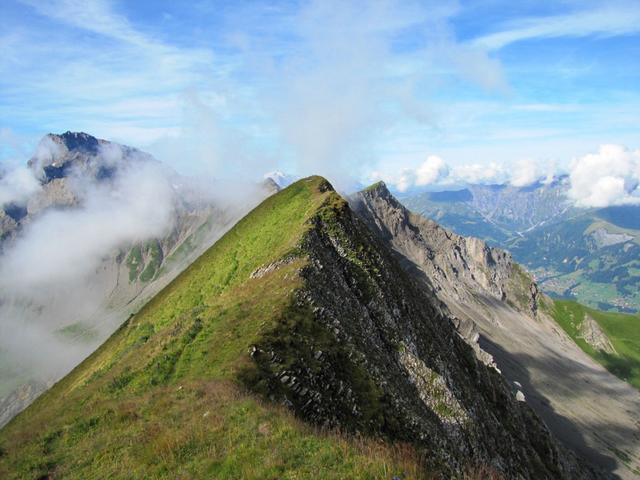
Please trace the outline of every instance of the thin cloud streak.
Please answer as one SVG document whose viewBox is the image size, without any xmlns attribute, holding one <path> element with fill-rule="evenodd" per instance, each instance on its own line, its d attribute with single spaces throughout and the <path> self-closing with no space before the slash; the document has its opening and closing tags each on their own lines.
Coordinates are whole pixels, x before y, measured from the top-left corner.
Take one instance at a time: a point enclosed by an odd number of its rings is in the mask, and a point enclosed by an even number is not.
<svg viewBox="0 0 640 480">
<path fill-rule="evenodd" d="M 569 13 L 561 15 L 527 18 L 508 23 L 503 30 L 488 34 L 474 40 L 473 45 L 491 50 L 497 50 L 516 42 L 534 39 L 566 37 L 584 37 L 588 36 L 609 37 L 634 34 L 640 33 L 640 5 L 627 4 L 623 7 L 612 5 L 590 10 Z"/>
</svg>

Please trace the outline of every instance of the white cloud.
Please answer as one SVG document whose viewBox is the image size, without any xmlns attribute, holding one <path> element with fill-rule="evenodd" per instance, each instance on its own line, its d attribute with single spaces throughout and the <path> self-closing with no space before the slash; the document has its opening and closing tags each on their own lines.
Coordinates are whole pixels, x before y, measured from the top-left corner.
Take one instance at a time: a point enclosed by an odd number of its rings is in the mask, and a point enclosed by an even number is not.
<svg viewBox="0 0 640 480">
<path fill-rule="evenodd" d="M 421 187 L 436 184 L 444 180 L 449 174 L 449 168 L 445 162 L 441 157 L 434 155 L 429 155 L 417 168 L 404 168 L 396 173 L 387 173 L 375 171 L 370 174 L 368 178 L 371 182 L 382 180 L 386 183 L 394 186 L 399 192 L 404 192 L 414 187 Z"/>
<path fill-rule="evenodd" d="M 68 24 L 122 41 L 142 46 L 152 46 L 153 42 L 135 30 L 129 23 L 126 18 L 113 12 L 109 3 L 103 0 L 82 1 L 74 0 L 56 0 L 45 2 L 30 0 L 20 0 L 25 4 L 29 5 L 42 14 L 51 17 Z"/>
<path fill-rule="evenodd" d="M 43 167 L 52 164 L 65 153 L 65 147 L 60 143 L 55 142 L 49 135 L 45 135 L 40 141 L 37 146 L 34 154 L 31 159 L 31 167 L 35 175 L 40 178 L 44 178 Z"/>
<path fill-rule="evenodd" d="M 460 73 L 464 77 L 471 81 L 480 85 L 486 89 L 507 90 L 507 82 L 500 61 L 490 56 L 485 48 L 477 46 L 450 42 L 442 49 L 442 53 Z"/>
<path fill-rule="evenodd" d="M 387 180 L 387 183 L 395 184 L 396 188 L 401 192 L 405 192 L 415 184 L 415 171 L 410 169 L 405 169 L 402 170 L 397 178 Z"/>
<path fill-rule="evenodd" d="M 568 195 L 578 206 L 587 207 L 604 207 L 613 205 L 632 204 L 640 204 L 640 198 L 638 188 L 640 181 L 640 150 L 631 151 L 621 145 L 601 145 L 598 152 L 586 155 L 573 161 L 570 170 L 570 188 Z"/>
<path fill-rule="evenodd" d="M 485 164 L 477 163 L 459 165 L 453 168 L 448 183 L 491 184 L 508 184 L 515 187 L 525 187 L 539 181 L 543 183 L 549 183 L 555 178 L 557 171 L 555 162 L 551 161 L 542 161 L 534 159 L 522 159 L 520 160 L 511 162 L 507 165 L 495 162 L 489 162 Z"/>
<path fill-rule="evenodd" d="M 301 175 L 316 173 L 325 175 L 338 184 L 348 182 L 346 176 L 366 174 L 361 168 L 376 155 L 377 144 L 394 131 L 433 124 L 429 106 L 432 101 L 424 86 L 438 84 L 444 78 L 462 78 L 483 88 L 499 88 L 506 85 L 499 61 L 488 57 L 483 49 L 462 44 L 457 41 L 448 23 L 457 8 L 437 2 L 402 2 L 385 0 L 378 2 L 349 2 L 312 0 L 286 22 L 286 27 L 295 41 L 283 47 L 284 55 L 273 55 L 271 40 L 281 37 L 275 29 L 265 36 L 244 38 L 242 44 L 253 56 L 262 56 L 260 75 L 265 77 L 266 89 L 257 93 L 266 115 L 275 119 L 277 143 L 281 151 L 277 155 L 297 164 Z M 394 42 L 408 30 L 418 37 L 411 47 L 402 52 L 397 49 Z M 402 185 L 415 182 L 410 172 L 396 173 L 396 182 Z"/>
<path fill-rule="evenodd" d="M 52 210 L 45 213 L 26 228 L 16 243 L 9 248 L 0 259 L 0 278 L 7 281 L 0 281 L 2 291 L 12 291 L 19 289 L 26 291 L 36 288 L 42 288 L 53 283 L 63 282 L 86 275 L 93 271 L 112 250 L 131 243 L 161 236 L 171 226 L 173 202 L 172 190 L 167 178 L 155 165 L 144 163 L 131 166 L 117 178 L 115 184 L 94 185 L 87 187 L 83 204 L 79 209 Z"/>
<path fill-rule="evenodd" d="M 483 185 L 496 184 L 507 184 L 517 187 L 526 187 L 536 182 L 549 183 L 557 176 L 558 170 L 555 161 L 523 160 L 517 161 L 507 165 L 493 161 L 484 163 L 479 162 L 458 164 L 450 167 L 440 156 L 431 155 L 421 164 L 416 168 L 402 168 L 395 173 L 387 171 L 374 171 L 368 176 L 368 180 L 372 182 L 382 180 L 403 192 L 415 187 L 434 185 L 445 188 L 465 184 L 479 184 Z"/>
<path fill-rule="evenodd" d="M 521 187 L 529 186 L 541 178 L 536 162 L 530 159 L 517 161 L 512 167 L 511 176 L 509 182 L 512 186 Z"/>
<path fill-rule="evenodd" d="M 494 162 L 490 162 L 486 164 L 476 163 L 457 165 L 452 168 L 450 179 L 450 183 L 488 184 L 497 184 L 504 183 L 507 179 L 507 173 L 504 167 Z"/>
<path fill-rule="evenodd" d="M 415 186 L 423 186 L 435 183 L 444 178 L 448 175 L 449 170 L 443 159 L 435 155 L 431 155 L 415 170 Z"/>
<path fill-rule="evenodd" d="M 40 184 L 34 176 L 32 171 L 25 167 L 19 167 L 9 171 L 0 178 L 0 208 L 10 203 L 23 204 L 32 195 L 40 189 Z"/>
</svg>

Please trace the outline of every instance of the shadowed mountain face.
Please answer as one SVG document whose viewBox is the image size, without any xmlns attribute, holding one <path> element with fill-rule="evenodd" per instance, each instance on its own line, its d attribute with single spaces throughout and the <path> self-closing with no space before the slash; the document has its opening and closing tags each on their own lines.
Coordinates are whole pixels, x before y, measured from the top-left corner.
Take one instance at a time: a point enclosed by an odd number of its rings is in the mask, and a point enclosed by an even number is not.
<svg viewBox="0 0 640 480">
<path fill-rule="evenodd" d="M 542 289 L 553 296 L 577 300 L 594 308 L 623 311 L 640 311 L 640 264 L 638 260 L 640 253 L 640 206 L 623 206 L 600 209 L 581 209 L 572 207 L 566 195 L 569 185 L 566 177 L 560 177 L 547 184 L 537 183 L 525 188 L 497 185 L 490 186 L 476 185 L 456 191 L 414 193 L 400 196 L 401 200 L 409 209 L 434 220 L 461 235 L 478 237 L 492 245 L 508 250 L 518 262 L 533 272 Z"/>
<path fill-rule="evenodd" d="M 307 423 L 408 444 L 424 458 L 421 475 L 450 479 L 473 470 L 510 478 L 541 479 L 602 478 L 560 446 L 525 401 L 518 401 L 513 390 L 496 370 L 479 362 L 432 291 L 402 268 L 393 252 L 370 230 L 322 177 L 303 179 L 264 201 L 118 330 L 102 347 L 0 432 L 0 472 L 4 478 L 21 478 L 25 475 L 59 475 L 71 478 L 108 477 L 134 471 L 136 476 L 173 477 L 178 468 L 194 476 L 232 477 L 231 472 L 245 472 L 247 479 L 288 475 L 313 478 L 304 465 L 314 461 L 313 450 L 325 448 L 321 435 L 299 463 L 300 446 L 308 443 L 303 425 L 288 427 L 286 436 L 277 436 L 289 415 L 278 403 Z M 345 472 L 349 448 L 331 463 L 330 472 Z M 150 455 L 140 444 L 143 431 L 145 445 L 167 445 L 164 455 Z M 364 468 L 342 478 L 360 477 L 381 459 L 373 455 Z M 103 461 L 117 456 L 118 462 Z"/>
<path fill-rule="evenodd" d="M 350 197 L 350 205 L 377 236 L 394 251 L 404 269 L 420 282 L 426 291 L 433 292 L 453 315 L 461 335 L 473 345 L 480 358 L 497 366 L 512 383 L 514 391 L 522 391 L 527 403 L 533 407 L 559 438 L 585 458 L 624 478 L 636 478 L 640 465 L 640 438 L 637 433 L 640 422 L 640 394 L 630 386 L 619 380 L 590 358 L 565 334 L 551 316 L 555 309 L 553 301 L 539 292 L 531 277 L 513 261 L 508 253 L 491 247 L 479 239 L 456 235 L 432 221 L 410 212 L 393 197 L 383 184 L 378 184 Z M 608 340 L 592 328 L 578 334 L 601 345 Z"/>
<path fill-rule="evenodd" d="M 235 203 L 224 201 L 224 195 L 203 194 L 199 186 L 178 175 L 146 153 L 83 133 L 67 132 L 61 135 L 49 134 L 43 138 L 28 165 L 40 187 L 21 204 L 6 205 L 0 211 L 0 268 L 6 283 L 12 275 L 19 275 L 12 281 L 0 286 L 0 339 L 0 426 L 5 423 L 46 388 L 76 365 L 107 338 L 129 313 L 137 309 L 206 249 L 254 205 L 278 189 L 274 184 L 247 189 L 247 196 Z"/>
</svg>

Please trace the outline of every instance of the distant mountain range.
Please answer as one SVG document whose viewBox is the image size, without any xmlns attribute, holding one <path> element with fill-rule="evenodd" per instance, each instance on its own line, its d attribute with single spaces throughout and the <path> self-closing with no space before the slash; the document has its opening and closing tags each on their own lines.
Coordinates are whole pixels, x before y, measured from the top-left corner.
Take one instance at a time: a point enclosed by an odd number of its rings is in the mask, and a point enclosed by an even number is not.
<svg viewBox="0 0 640 480">
<path fill-rule="evenodd" d="M 479 237 L 512 253 L 515 259 L 530 270 L 543 290 L 556 297 L 575 299 L 587 305 L 604 310 L 640 311 L 640 206 L 619 206 L 596 209 L 575 208 L 565 196 L 569 186 L 567 177 L 559 177 L 548 183 L 538 183 L 525 187 L 516 187 L 505 185 L 472 185 L 460 190 L 435 192 L 415 192 L 397 195 L 408 208 L 436 221 L 462 235 Z"/>
</svg>

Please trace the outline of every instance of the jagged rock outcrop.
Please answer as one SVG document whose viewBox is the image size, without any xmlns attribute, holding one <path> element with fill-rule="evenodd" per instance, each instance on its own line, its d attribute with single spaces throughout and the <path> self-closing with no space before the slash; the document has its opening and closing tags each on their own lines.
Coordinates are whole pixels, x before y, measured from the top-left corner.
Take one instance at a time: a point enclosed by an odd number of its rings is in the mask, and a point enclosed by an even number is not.
<svg viewBox="0 0 640 480">
<path fill-rule="evenodd" d="M 15 229 L 17 225 L 16 221 L 2 209 L 0 209 L 0 242 L 1 242 L 8 238 Z"/>
<path fill-rule="evenodd" d="M 39 213 L 49 208 L 54 207 L 60 208 L 71 207 L 78 204 L 79 199 L 69 186 L 68 181 L 64 178 L 55 178 L 43 184 L 42 189 L 35 194 L 28 202 L 26 208 L 27 209 L 28 221 Z"/>
<path fill-rule="evenodd" d="M 262 181 L 262 185 L 265 190 L 270 194 L 274 194 L 281 190 L 281 188 L 276 181 L 271 178 L 272 177 L 267 177 Z"/>
<path fill-rule="evenodd" d="M 595 349 L 611 354 L 616 352 L 608 337 L 602 330 L 596 321 L 589 315 L 586 313 L 580 325 L 579 332 L 579 337 L 584 339 L 587 343 Z"/>
<path fill-rule="evenodd" d="M 96 138 L 84 132 L 72 132 L 68 131 L 62 134 L 48 134 L 41 140 L 36 153 L 28 162 L 29 166 L 43 183 L 48 183 L 56 179 L 67 178 L 73 174 L 100 181 L 110 179 L 117 173 L 118 169 L 132 162 L 156 162 L 151 155 L 131 147 Z"/>
<path fill-rule="evenodd" d="M 18 387 L 8 395 L 0 400 L 0 427 L 4 425 L 16 415 L 23 410 L 30 404 L 44 391 L 52 385 L 33 380 Z"/>
<path fill-rule="evenodd" d="M 350 200 L 352 206 L 365 222 L 398 252 L 416 268 L 423 270 L 437 294 L 457 302 L 474 301 L 477 296 L 490 296 L 498 300 L 507 302 L 518 309 L 535 314 L 537 288 L 513 260 L 510 254 L 502 250 L 490 247 L 483 241 L 477 238 L 460 236 L 445 229 L 433 221 L 411 212 L 394 198 L 383 183 L 379 183 L 352 196 Z"/>
</svg>

